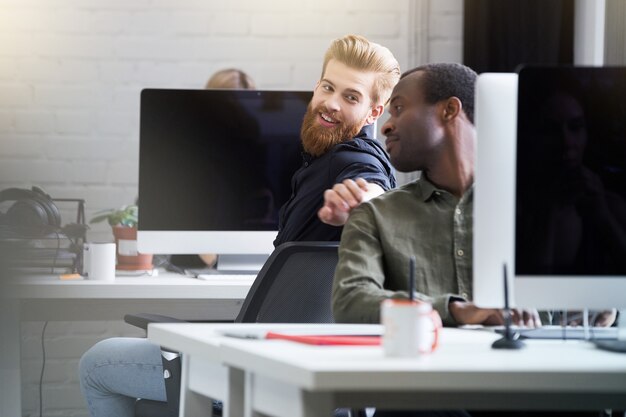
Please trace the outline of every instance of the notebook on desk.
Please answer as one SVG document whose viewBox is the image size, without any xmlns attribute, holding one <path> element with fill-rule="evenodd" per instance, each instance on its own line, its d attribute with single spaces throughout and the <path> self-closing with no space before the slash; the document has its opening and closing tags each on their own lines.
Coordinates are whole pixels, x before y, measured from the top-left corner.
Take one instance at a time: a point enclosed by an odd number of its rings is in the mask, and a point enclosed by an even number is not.
<svg viewBox="0 0 626 417">
<path fill-rule="evenodd" d="M 267 332 L 265 339 L 284 340 L 306 344 L 328 346 L 377 346 L 381 345 L 381 335 L 294 335 L 277 332 Z"/>
<path fill-rule="evenodd" d="M 271 328 L 273 326 L 236 325 L 223 329 L 218 330 L 217 333 L 229 337 L 245 339 L 261 339 L 297 337 L 303 337 L 308 338 L 321 337 L 320 341 L 329 337 L 363 337 L 367 338 L 372 337 L 380 338 L 383 332 L 383 325 L 353 324 L 355 325 L 339 324 L 308 324 L 310 325 Z"/>
<path fill-rule="evenodd" d="M 512 326 L 512 330 L 520 334 L 520 337 L 531 339 L 585 339 L 585 332 L 583 327 L 579 326 L 567 326 L 548 325 L 537 328 L 528 328 Z M 617 328 L 613 327 L 589 327 L 589 338 L 592 340 L 613 340 L 617 339 Z M 499 326 L 494 328 L 497 333 L 504 334 L 504 326 Z"/>
<path fill-rule="evenodd" d="M 247 274 L 249 275 L 238 273 L 240 274 L 225 274 L 221 275 L 213 274 L 199 274 L 196 278 L 205 281 L 220 281 L 218 282 L 226 281 L 231 282 L 252 283 L 256 276 Z"/>
</svg>

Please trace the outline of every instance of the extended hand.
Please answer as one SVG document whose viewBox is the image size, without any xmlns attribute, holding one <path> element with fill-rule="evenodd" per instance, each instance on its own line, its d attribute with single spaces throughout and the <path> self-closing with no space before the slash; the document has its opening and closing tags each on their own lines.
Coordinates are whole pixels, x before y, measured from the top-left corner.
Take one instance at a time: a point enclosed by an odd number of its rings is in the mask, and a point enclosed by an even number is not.
<svg viewBox="0 0 626 417">
<path fill-rule="evenodd" d="M 369 183 L 363 179 L 358 178 L 355 180 L 348 179 L 340 183 L 334 185 L 332 189 L 326 190 L 324 194 L 324 205 L 318 212 L 318 216 L 322 222 L 335 226 L 341 226 L 346 223 L 351 210 L 359 205 L 363 202 L 368 200 L 385 192 L 380 186 L 374 183 Z"/>
</svg>

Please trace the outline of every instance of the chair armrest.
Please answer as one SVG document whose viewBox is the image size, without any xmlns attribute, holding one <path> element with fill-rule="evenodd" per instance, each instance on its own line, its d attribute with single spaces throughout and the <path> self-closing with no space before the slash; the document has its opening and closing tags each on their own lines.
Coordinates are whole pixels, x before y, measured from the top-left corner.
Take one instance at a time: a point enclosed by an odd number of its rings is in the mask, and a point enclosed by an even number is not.
<svg viewBox="0 0 626 417">
<path fill-rule="evenodd" d="M 151 323 L 187 323 L 188 321 L 178 319 L 172 317 L 155 314 L 143 313 L 137 314 L 127 314 L 123 317 L 125 322 L 134 326 L 147 330 L 148 324 Z"/>
</svg>

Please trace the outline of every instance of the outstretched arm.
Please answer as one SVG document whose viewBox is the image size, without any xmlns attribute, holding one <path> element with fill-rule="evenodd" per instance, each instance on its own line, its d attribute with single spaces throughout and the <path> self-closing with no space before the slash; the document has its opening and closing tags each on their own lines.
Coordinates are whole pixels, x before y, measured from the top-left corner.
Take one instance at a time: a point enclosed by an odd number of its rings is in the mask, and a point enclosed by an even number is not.
<svg viewBox="0 0 626 417">
<path fill-rule="evenodd" d="M 387 229 L 381 229 L 380 219 L 375 216 L 376 210 L 367 202 L 354 210 L 344 228 L 339 249 L 339 259 L 335 274 L 332 300 L 334 319 L 338 322 L 365 323 L 380 323 L 380 306 L 382 301 L 388 299 L 408 299 L 408 256 L 411 252 L 411 243 L 402 239 L 390 241 L 380 234 Z M 434 296 L 423 292 L 426 288 L 422 285 L 416 285 L 415 299 L 431 302 L 446 325 L 456 325 L 447 310 L 450 299 L 462 299 L 461 296 L 440 292 Z M 425 261 L 418 259 L 418 264 Z"/>
<path fill-rule="evenodd" d="M 383 249 L 381 245 L 379 232 L 373 220 L 373 216 L 366 204 L 356 210 L 344 228 L 339 249 L 339 259 L 335 273 L 332 298 L 333 313 L 336 323 L 378 323 L 380 319 L 380 304 L 383 300 L 394 297 L 394 292 L 385 290 L 385 275 L 383 261 Z"/>
<path fill-rule="evenodd" d="M 346 223 L 351 210 L 363 203 L 385 192 L 382 187 L 375 183 L 370 183 L 361 178 L 355 180 L 347 179 L 340 183 L 334 185 L 332 189 L 326 190 L 324 194 L 324 205 L 318 212 L 318 216 L 322 222 L 335 226 L 342 226 Z"/>
</svg>

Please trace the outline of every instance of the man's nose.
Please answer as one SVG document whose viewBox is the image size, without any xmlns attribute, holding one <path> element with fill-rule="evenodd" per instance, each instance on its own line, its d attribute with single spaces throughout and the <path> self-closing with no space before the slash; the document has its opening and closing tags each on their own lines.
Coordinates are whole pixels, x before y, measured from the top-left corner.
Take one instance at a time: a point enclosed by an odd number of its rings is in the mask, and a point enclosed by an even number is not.
<svg viewBox="0 0 626 417">
<path fill-rule="evenodd" d="M 333 112 L 338 112 L 340 109 L 340 99 L 337 95 L 333 94 L 326 100 L 325 105 L 328 111 L 332 113 Z"/>
<path fill-rule="evenodd" d="M 392 120 L 390 117 L 383 125 L 381 128 L 381 133 L 382 131 L 383 135 L 387 136 L 391 134 L 395 128 L 395 126 L 392 122 Z"/>
</svg>

